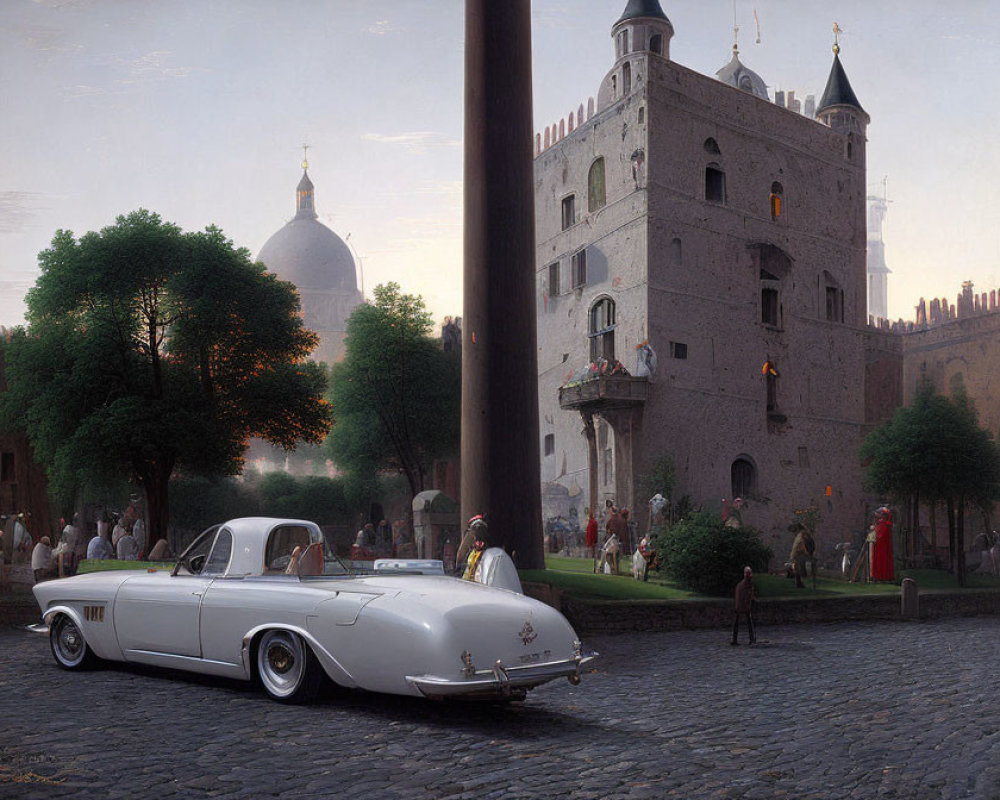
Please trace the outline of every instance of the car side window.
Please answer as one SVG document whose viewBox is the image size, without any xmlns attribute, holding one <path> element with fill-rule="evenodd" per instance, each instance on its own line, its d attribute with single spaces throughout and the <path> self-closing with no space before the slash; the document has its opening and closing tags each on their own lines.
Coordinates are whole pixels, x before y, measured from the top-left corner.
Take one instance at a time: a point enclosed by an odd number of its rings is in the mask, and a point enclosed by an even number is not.
<svg viewBox="0 0 1000 800">
<path fill-rule="evenodd" d="M 210 555 L 205 565 L 201 571 L 202 575 L 215 575 L 224 574 L 227 569 L 232 551 L 233 536 L 228 529 L 222 529 L 217 536 Z"/>
<path fill-rule="evenodd" d="M 264 574 L 284 574 L 289 564 L 292 553 L 296 547 L 306 548 L 311 542 L 311 534 L 307 528 L 295 525 L 283 525 L 277 527 L 271 532 L 265 552 Z"/>
</svg>

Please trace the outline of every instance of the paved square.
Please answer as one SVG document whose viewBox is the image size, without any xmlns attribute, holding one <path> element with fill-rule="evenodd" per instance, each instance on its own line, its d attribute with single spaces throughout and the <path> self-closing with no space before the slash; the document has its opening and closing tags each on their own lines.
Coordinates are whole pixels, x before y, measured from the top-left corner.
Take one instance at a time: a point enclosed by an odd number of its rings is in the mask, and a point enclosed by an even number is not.
<svg viewBox="0 0 1000 800">
<path fill-rule="evenodd" d="M 603 652 L 597 667 L 577 689 L 562 681 L 536 690 L 520 705 L 443 704 L 330 690 L 312 707 L 283 707 L 243 684 L 142 667 L 115 666 L 88 673 L 65 673 L 53 665 L 45 638 L 18 630 L 0 630 L 0 693 L 3 725 L 0 740 L 0 798 L 266 798 L 270 797 L 435 798 L 796 798 L 905 798 L 915 800 L 1000 797 L 1000 619 L 986 617 L 935 622 L 808 625 L 760 629 L 758 647 L 730 647 L 728 630 L 607 636 L 587 642 Z"/>
</svg>

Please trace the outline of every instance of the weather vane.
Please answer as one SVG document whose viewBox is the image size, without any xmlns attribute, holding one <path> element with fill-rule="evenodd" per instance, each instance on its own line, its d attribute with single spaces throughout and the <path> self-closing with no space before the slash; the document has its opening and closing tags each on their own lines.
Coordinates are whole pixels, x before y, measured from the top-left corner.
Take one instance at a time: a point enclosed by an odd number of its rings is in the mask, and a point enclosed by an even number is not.
<svg viewBox="0 0 1000 800">
<path fill-rule="evenodd" d="M 307 143 L 302 145 L 303 153 L 303 160 L 302 165 L 303 169 L 308 169 L 307 152 L 310 147 Z"/>
<path fill-rule="evenodd" d="M 833 47 L 833 52 L 838 55 L 840 51 L 839 40 L 839 35 L 844 32 L 839 26 L 837 22 L 834 22 L 833 29 L 835 40 Z"/>
</svg>

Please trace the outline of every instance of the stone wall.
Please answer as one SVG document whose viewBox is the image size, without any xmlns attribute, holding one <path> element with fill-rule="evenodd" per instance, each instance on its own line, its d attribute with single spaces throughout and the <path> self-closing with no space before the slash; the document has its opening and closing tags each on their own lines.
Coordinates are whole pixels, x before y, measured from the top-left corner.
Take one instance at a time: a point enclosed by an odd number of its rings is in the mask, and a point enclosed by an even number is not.
<svg viewBox="0 0 1000 800">
<path fill-rule="evenodd" d="M 732 600 L 728 599 L 712 600 L 618 601 L 600 602 L 586 601 L 567 596 L 547 585 L 524 584 L 525 592 L 562 611 L 579 635 L 601 635 L 639 631 L 664 631 L 731 627 L 733 620 Z M 779 598 L 758 600 L 754 621 L 764 627 L 790 624 L 855 621 L 902 621 L 900 595 L 887 595 L 817 598 Z M 953 617 L 1000 614 L 1000 591 L 980 591 L 962 592 L 923 592 L 919 594 L 920 621 Z"/>
</svg>

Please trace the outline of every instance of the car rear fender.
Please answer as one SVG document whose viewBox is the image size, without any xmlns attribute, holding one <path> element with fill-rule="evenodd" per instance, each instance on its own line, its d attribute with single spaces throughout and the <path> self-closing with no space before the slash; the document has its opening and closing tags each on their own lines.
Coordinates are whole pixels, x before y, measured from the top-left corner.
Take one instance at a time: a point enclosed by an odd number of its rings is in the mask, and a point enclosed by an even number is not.
<svg viewBox="0 0 1000 800">
<path fill-rule="evenodd" d="M 257 636 L 261 633 L 268 630 L 285 630 L 299 635 L 306 643 L 323 668 L 328 677 L 340 686 L 354 689 L 358 684 L 330 651 L 322 645 L 308 630 L 295 625 L 266 623 L 254 627 L 245 634 L 242 640 L 241 655 L 244 669 L 248 678 L 252 678 L 254 671 L 252 660 L 252 645 Z"/>
</svg>

